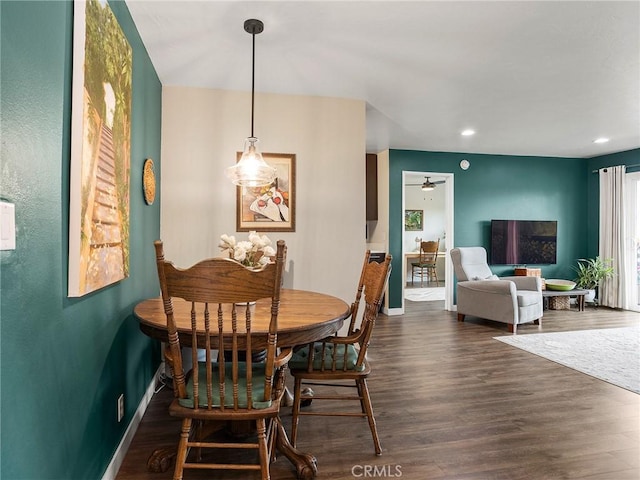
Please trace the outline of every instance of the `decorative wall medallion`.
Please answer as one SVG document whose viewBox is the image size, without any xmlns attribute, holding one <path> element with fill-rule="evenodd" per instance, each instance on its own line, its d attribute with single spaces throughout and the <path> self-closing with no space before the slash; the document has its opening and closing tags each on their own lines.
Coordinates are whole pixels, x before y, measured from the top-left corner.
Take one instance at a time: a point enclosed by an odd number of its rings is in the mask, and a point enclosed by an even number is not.
<svg viewBox="0 0 640 480">
<path fill-rule="evenodd" d="M 154 165 L 152 159 L 146 159 L 144 163 L 143 172 L 143 189 L 145 201 L 149 205 L 153 204 L 155 198 L 156 182 L 154 171 Z"/>
</svg>

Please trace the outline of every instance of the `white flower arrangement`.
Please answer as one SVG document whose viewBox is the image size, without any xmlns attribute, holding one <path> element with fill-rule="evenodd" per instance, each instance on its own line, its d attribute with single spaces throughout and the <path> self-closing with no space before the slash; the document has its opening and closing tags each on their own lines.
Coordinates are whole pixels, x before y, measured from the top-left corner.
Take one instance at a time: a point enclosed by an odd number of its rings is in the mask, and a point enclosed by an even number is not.
<svg viewBox="0 0 640 480">
<path fill-rule="evenodd" d="M 254 231 L 249 232 L 248 241 L 241 241 L 237 242 L 235 237 L 223 234 L 219 243 L 220 250 L 224 252 L 227 251 L 230 258 L 247 267 L 259 267 L 270 262 L 270 258 L 276 255 L 276 251 L 271 246 L 271 240 L 265 235 L 260 235 Z"/>
</svg>

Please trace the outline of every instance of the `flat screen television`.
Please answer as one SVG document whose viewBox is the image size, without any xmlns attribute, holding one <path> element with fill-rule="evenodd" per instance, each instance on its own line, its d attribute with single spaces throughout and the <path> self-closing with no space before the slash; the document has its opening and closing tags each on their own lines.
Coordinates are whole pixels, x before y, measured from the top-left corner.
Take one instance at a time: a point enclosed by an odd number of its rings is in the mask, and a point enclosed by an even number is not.
<svg viewBox="0 0 640 480">
<path fill-rule="evenodd" d="M 557 257 L 557 221 L 507 220 L 491 220 L 491 249 L 490 262 L 494 265 L 555 264 Z"/>
</svg>

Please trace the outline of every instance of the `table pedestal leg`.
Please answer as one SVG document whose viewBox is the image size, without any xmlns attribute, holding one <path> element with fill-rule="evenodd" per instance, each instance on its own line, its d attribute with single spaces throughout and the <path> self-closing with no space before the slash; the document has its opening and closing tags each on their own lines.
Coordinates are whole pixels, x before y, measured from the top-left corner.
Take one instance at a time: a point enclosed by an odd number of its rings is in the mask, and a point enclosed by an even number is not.
<svg viewBox="0 0 640 480">
<path fill-rule="evenodd" d="M 284 427 L 278 417 L 276 421 L 277 436 L 276 441 L 276 446 L 279 452 L 287 458 L 296 467 L 297 476 L 299 480 L 310 480 L 314 479 L 317 473 L 317 461 L 314 455 L 302 453 L 292 446 L 289 440 Z"/>
<path fill-rule="evenodd" d="M 153 451 L 147 461 L 147 468 L 149 472 L 156 473 L 162 473 L 168 471 L 172 466 L 175 460 L 176 454 L 177 453 L 175 448 L 161 448 Z"/>
</svg>

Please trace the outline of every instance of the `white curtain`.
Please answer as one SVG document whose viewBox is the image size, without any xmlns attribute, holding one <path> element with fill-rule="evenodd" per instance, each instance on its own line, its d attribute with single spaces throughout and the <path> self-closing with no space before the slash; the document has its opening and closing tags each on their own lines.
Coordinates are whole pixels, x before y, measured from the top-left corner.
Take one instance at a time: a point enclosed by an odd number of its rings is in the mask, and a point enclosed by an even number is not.
<svg viewBox="0 0 640 480">
<path fill-rule="evenodd" d="M 625 176 L 626 166 L 607 167 L 599 170 L 600 197 L 599 244 L 599 256 L 603 259 L 610 259 L 615 270 L 615 275 L 611 278 L 604 281 L 599 288 L 598 297 L 601 305 L 616 308 L 628 308 L 628 301 L 626 293 L 626 282 L 628 265 L 625 244 L 626 231 L 625 206 Z"/>
<path fill-rule="evenodd" d="M 626 298 L 629 310 L 634 310 L 640 312 L 640 264 L 639 260 L 640 236 L 640 172 L 626 173 L 626 179 L 625 192 L 626 198 L 625 202 L 626 214 L 626 233 L 625 246 L 627 253 L 627 259 L 628 263 L 627 274 L 625 278 L 626 292 Z"/>
</svg>

